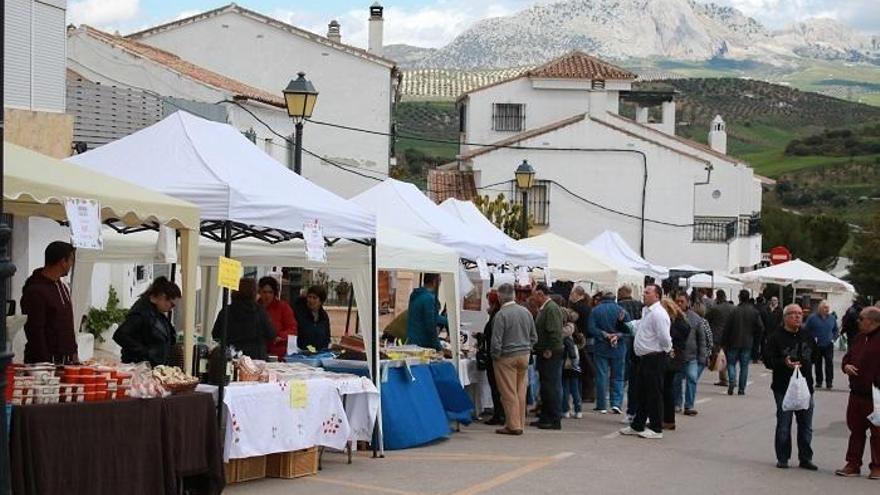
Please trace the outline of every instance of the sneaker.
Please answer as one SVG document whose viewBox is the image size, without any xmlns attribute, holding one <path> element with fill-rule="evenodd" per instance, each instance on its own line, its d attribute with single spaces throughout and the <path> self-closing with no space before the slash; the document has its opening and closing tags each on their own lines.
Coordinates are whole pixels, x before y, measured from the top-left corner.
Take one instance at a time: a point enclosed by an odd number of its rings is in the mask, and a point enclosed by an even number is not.
<svg viewBox="0 0 880 495">
<path fill-rule="evenodd" d="M 842 468 L 835 471 L 836 476 L 849 477 L 856 477 L 860 476 L 860 468 L 847 464 Z"/>
<path fill-rule="evenodd" d="M 686 416 L 696 416 L 698 413 L 699 412 L 693 409 L 685 409 L 683 414 Z"/>
<path fill-rule="evenodd" d="M 572 417 L 572 413 L 570 412 L 566 412 L 563 414 L 563 418 L 570 419 Z"/>
<path fill-rule="evenodd" d="M 745 391 L 743 390 L 739 390 L 737 395 L 742 396 L 746 395 L 745 394 Z"/>
<path fill-rule="evenodd" d="M 584 417 L 582 412 L 578 412 L 574 414 L 575 419 L 582 419 Z"/>
<path fill-rule="evenodd" d="M 812 471 L 816 471 L 819 469 L 818 468 L 815 464 L 810 461 L 802 461 L 799 463 L 799 467 L 806 470 Z"/>
<path fill-rule="evenodd" d="M 606 409 L 594 409 L 595 413 L 598 414 L 608 414 L 608 410 Z"/>
<path fill-rule="evenodd" d="M 663 434 L 654 431 L 648 428 L 638 433 L 641 438 L 650 439 L 663 439 Z"/>
<path fill-rule="evenodd" d="M 614 406 L 611 409 L 611 411 L 615 414 L 622 414 L 622 411 L 620 407 Z"/>
<path fill-rule="evenodd" d="M 787 469 L 790 467 L 789 466 L 788 462 L 784 461 L 779 461 L 776 463 L 776 467 L 780 469 Z"/>
<path fill-rule="evenodd" d="M 626 424 L 631 424 L 635 416 L 628 414 L 621 420 L 621 423 Z"/>
<path fill-rule="evenodd" d="M 639 436 L 641 432 L 639 432 L 635 430 L 628 426 L 618 431 L 622 435 L 635 436 Z"/>
<path fill-rule="evenodd" d="M 826 389 L 831 390 L 833 387 L 831 383 L 829 383 L 826 385 Z"/>
</svg>

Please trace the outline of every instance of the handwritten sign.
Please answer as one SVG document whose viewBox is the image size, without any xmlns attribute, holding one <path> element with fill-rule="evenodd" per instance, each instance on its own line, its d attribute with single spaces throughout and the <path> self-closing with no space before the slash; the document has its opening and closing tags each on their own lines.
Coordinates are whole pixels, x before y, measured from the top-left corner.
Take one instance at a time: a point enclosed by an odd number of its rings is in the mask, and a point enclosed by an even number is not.
<svg viewBox="0 0 880 495">
<path fill-rule="evenodd" d="M 76 198 L 65 198 L 65 209 L 70 229 L 71 243 L 74 247 L 93 250 L 103 250 L 103 244 L 101 222 L 101 210 L 100 203 L 96 200 Z"/>
<path fill-rule="evenodd" d="M 239 282 L 242 276 L 243 270 L 241 262 L 230 258 L 223 257 L 219 257 L 218 269 L 218 286 L 232 290 L 237 291 L 239 286 Z"/>
<path fill-rule="evenodd" d="M 306 223 L 303 227 L 303 236 L 305 243 L 306 255 L 308 260 L 315 262 L 326 263 L 327 259 L 324 236 L 323 231 L 317 219 L 315 221 Z"/>
<path fill-rule="evenodd" d="M 476 262 L 481 280 L 490 280 L 490 273 L 488 265 L 486 261 L 487 260 L 477 257 Z"/>
<path fill-rule="evenodd" d="M 527 287 L 531 285 L 530 275 L 527 267 L 518 267 L 516 274 L 516 285 L 523 287 Z"/>
<path fill-rule="evenodd" d="M 308 405 L 308 391 L 307 382 L 300 380 L 292 380 L 290 383 L 290 404 L 293 409 L 305 409 Z"/>
</svg>

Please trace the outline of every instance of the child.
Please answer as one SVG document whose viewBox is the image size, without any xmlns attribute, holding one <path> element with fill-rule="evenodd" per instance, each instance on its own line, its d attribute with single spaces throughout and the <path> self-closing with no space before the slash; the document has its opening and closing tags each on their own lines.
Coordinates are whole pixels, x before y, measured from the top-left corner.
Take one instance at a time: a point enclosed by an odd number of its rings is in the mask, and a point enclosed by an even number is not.
<svg viewBox="0 0 880 495">
<path fill-rule="evenodd" d="M 578 347 L 573 336 L 575 332 L 575 326 L 572 319 L 569 318 L 563 329 L 564 340 L 563 367 L 563 380 L 562 411 L 564 418 L 569 418 L 574 417 L 580 420 L 583 416 L 581 394 L 581 378 L 580 359 Z M 574 414 L 569 413 L 569 396 L 571 398 Z M 574 319 L 578 318 L 575 312 Z"/>
</svg>

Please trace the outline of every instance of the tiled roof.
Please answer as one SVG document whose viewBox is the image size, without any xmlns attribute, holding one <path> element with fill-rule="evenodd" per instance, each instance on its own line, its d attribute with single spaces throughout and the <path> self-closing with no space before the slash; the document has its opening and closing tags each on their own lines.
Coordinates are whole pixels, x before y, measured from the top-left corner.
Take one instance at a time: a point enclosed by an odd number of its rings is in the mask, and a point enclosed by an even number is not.
<svg viewBox="0 0 880 495">
<path fill-rule="evenodd" d="M 391 68 L 396 67 L 396 62 L 376 55 L 366 50 L 332 40 L 328 38 L 278 20 L 274 18 L 240 6 L 234 3 L 188 17 L 156 26 L 128 35 L 127 38 L 136 39 L 146 37 L 157 32 L 177 27 L 228 12 L 234 12 L 251 18 L 281 29 L 290 33 L 371 61 Z"/>
<path fill-rule="evenodd" d="M 428 194 L 430 199 L 438 204 L 449 198 L 453 198 L 465 201 L 471 201 L 475 199 L 477 195 L 473 172 L 469 171 L 447 170 L 441 170 L 433 169 L 428 171 L 427 182 Z"/>
<path fill-rule="evenodd" d="M 457 99 L 460 100 L 472 93 L 519 79 L 527 77 L 554 79 L 614 80 L 634 80 L 639 76 L 624 69 L 579 51 L 573 51 L 542 65 L 504 79 L 499 80 L 466 91 Z"/>
<path fill-rule="evenodd" d="M 468 151 L 458 156 L 459 160 L 469 160 L 475 157 L 495 150 L 500 148 L 512 146 L 522 141 L 554 131 L 584 120 L 587 115 L 582 113 L 553 123 L 514 135 L 486 146 Z"/>
<path fill-rule="evenodd" d="M 560 79 L 618 80 L 629 80 L 636 79 L 636 75 L 626 70 L 579 51 L 573 51 L 543 65 L 531 70 L 526 73 L 529 77 Z"/>
<path fill-rule="evenodd" d="M 104 32 L 83 24 L 82 28 L 89 36 L 121 49 L 135 56 L 144 58 L 164 66 L 184 76 L 221 90 L 230 92 L 233 96 L 252 100 L 280 108 L 287 108 L 284 99 L 279 95 L 275 95 L 201 67 L 182 59 L 178 56 L 169 52 L 129 39 Z"/>
</svg>

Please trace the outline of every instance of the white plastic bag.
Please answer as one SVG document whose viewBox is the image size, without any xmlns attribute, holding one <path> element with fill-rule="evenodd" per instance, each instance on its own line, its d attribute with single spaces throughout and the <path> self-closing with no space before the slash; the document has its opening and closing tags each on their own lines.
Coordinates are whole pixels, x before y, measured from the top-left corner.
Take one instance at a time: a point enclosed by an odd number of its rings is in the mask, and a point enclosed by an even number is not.
<svg viewBox="0 0 880 495">
<path fill-rule="evenodd" d="M 873 401 L 874 409 L 873 413 L 868 416 L 869 421 L 874 425 L 880 427 L 880 390 L 877 386 L 873 386 Z"/>
<path fill-rule="evenodd" d="M 811 398 L 809 387 L 805 378 L 800 371 L 800 365 L 795 369 L 790 380 L 786 393 L 783 400 L 782 407 L 784 411 L 796 411 L 809 409 Z"/>
</svg>

